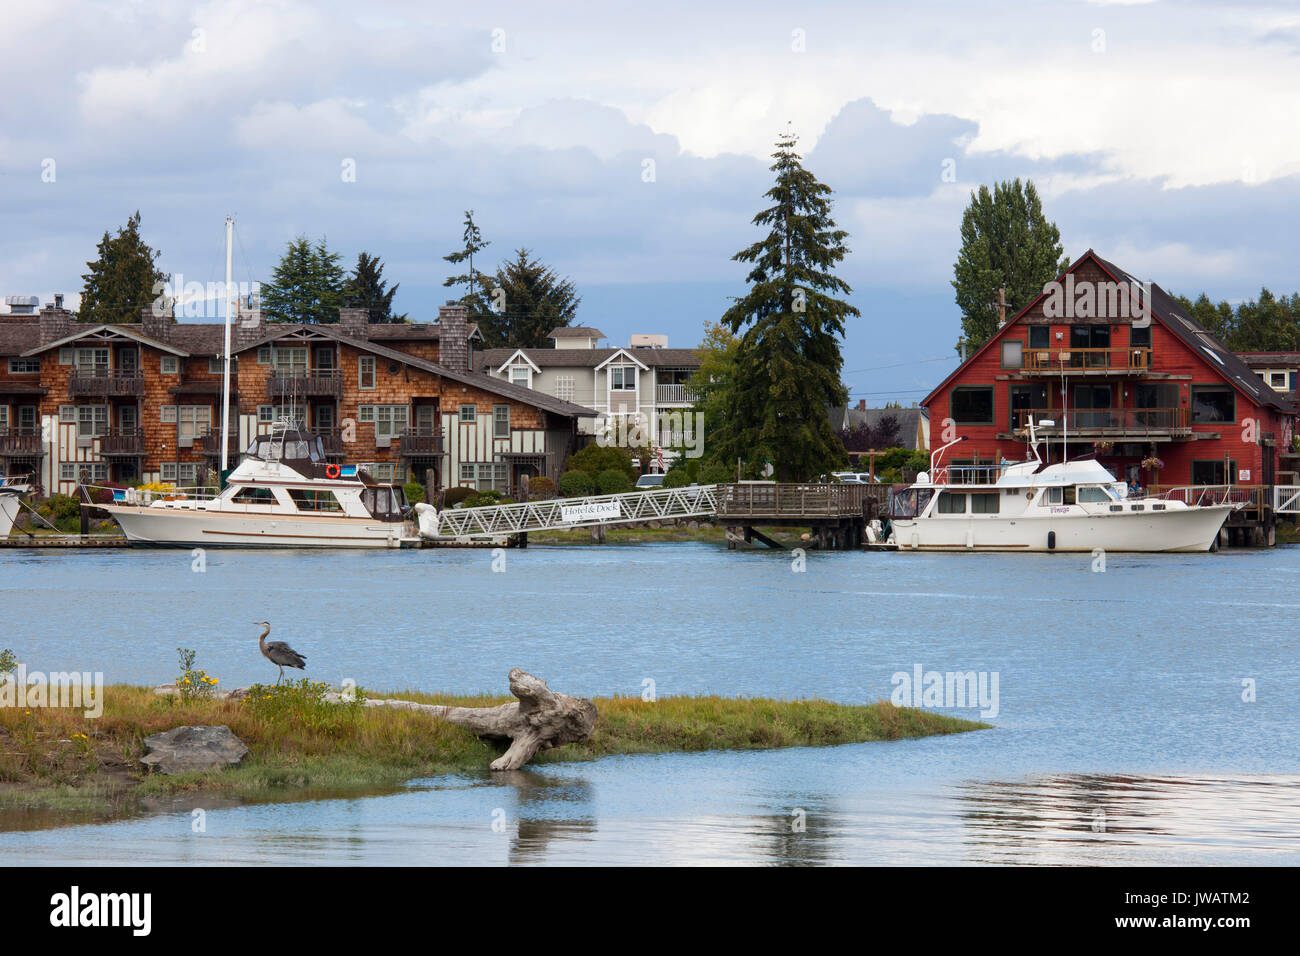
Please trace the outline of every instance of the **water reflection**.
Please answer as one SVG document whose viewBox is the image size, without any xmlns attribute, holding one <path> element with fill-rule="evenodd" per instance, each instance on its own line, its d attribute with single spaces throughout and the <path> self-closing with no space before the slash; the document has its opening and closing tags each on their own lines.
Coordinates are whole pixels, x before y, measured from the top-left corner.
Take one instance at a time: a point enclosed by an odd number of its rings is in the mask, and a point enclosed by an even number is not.
<svg viewBox="0 0 1300 956">
<path fill-rule="evenodd" d="M 1175 854 L 1180 850 L 1195 847 L 1199 853 L 1218 848 L 1295 854 L 1300 851 L 1300 776 L 1161 776 L 1102 774 L 1067 774 L 1036 777 L 1018 781 L 990 781 L 966 784 L 957 788 L 966 838 L 974 862 L 1019 864 L 1041 862 L 1090 864 L 1144 856 L 1149 850 Z"/>
</svg>

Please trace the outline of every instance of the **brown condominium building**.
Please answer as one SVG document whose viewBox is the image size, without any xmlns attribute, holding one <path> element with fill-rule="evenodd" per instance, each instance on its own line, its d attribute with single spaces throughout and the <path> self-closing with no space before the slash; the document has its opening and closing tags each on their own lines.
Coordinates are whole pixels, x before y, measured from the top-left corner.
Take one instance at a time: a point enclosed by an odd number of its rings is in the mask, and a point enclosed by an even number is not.
<svg viewBox="0 0 1300 956">
<path fill-rule="evenodd" d="M 577 449 L 579 419 L 594 416 L 595 410 L 473 370 L 476 333 L 460 306 L 443 306 L 437 323 L 370 324 L 365 309 L 342 308 L 338 325 L 267 324 L 258 313 L 243 313 L 233 322 L 229 461 L 233 466 L 254 435 L 265 432 L 285 416 L 322 437 L 327 454 L 340 463 L 363 465 L 380 481 L 423 480 L 432 469 L 438 489 L 459 485 L 513 492 L 522 476 L 558 477 L 569 454 Z M 138 323 L 99 325 L 78 322 L 58 298 L 37 312 L 35 299 L 10 299 L 11 313 L 0 315 L 0 474 L 34 474 L 47 493 L 72 493 L 77 483 L 174 482 L 187 485 L 220 467 L 224 325 L 220 323 L 179 323 L 146 307 Z"/>
</svg>

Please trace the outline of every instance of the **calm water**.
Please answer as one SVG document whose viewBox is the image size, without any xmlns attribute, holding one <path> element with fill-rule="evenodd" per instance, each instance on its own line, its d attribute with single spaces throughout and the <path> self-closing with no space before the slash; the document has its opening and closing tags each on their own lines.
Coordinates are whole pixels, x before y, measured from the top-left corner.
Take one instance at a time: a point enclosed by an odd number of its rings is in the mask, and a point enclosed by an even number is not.
<svg viewBox="0 0 1300 956">
<path fill-rule="evenodd" d="M 823 696 L 851 703 L 889 697 L 898 671 L 974 671 L 998 674 L 996 730 L 916 741 L 766 752 L 644 756 L 548 766 L 503 777 L 480 773 L 418 780 L 394 795 L 210 808 L 206 834 L 191 833 L 189 803 L 113 824 L 0 834 L 0 857 L 7 863 L 988 863 L 1300 864 L 1300 642 L 1296 637 L 1298 548 L 1177 556 L 1110 555 L 1105 573 L 1092 573 L 1090 555 L 808 554 L 806 573 L 792 573 L 788 554 L 728 552 L 711 544 L 662 544 L 510 550 L 504 573 L 494 573 L 488 549 L 381 553 L 208 552 L 206 573 L 194 573 L 189 552 L 0 552 L 4 637 L 31 670 L 102 670 L 108 682 L 160 683 L 175 676 L 175 647 L 195 647 L 200 664 L 231 687 L 277 676 L 257 651 L 254 621 L 264 619 L 310 660 L 309 676 L 334 682 L 351 677 L 367 688 L 501 692 L 510 666 L 522 666 L 569 693 L 638 695 L 649 678 L 659 694 Z M 1255 680 L 1257 702 L 1242 702 L 1243 679 Z M 973 708 L 935 708 L 977 718 Z"/>
</svg>

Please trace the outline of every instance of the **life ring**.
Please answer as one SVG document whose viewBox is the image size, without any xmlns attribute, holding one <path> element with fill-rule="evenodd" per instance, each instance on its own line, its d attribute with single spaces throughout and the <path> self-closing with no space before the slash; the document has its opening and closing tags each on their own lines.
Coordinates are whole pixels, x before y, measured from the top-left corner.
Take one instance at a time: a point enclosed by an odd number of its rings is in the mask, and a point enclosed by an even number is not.
<svg viewBox="0 0 1300 956">
<path fill-rule="evenodd" d="M 326 477 L 330 479 L 338 479 L 342 473 L 339 465 L 335 463 L 331 463 L 326 466 L 325 471 Z"/>
</svg>

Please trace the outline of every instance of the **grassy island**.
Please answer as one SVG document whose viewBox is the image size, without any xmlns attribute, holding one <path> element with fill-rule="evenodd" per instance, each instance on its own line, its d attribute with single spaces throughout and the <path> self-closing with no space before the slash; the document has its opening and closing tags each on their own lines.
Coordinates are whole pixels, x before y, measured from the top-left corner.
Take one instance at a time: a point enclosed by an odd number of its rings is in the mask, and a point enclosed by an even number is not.
<svg viewBox="0 0 1300 956">
<path fill-rule="evenodd" d="M 448 772 L 483 771 L 499 751 L 467 730 L 417 711 L 323 701 L 324 685 L 303 683 L 252 689 L 245 700 L 163 697 L 147 687 L 114 685 L 104 688 L 103 714 L 95 720 L 69 708 L 0 708 L 0 829 L 22 828 L 32 811 L 41 810 L 43 824 L 104 819 L 181 794 L 223 795 L 235 799 L 289 799 L 298 794 L 390 789 L 416 777 Z M 905 739 L 983 729 L 988 725 L 880 702 L 868 705 L 845 705 L 817 699 L 783 700 L 705 696 L 664 698 L 651 702 L 629 697 L 595 698 L 601 716 L 589 740 L 538 754 L 533 764 L 596 759 L 608 755 L 819 746 Z M 183 725 L 226 725 L 250 748 L 242 765 L 221 771 L 172 776 L 146 775 L 139 764 L 145 737 Z M 403 692 L 379 695 L 425 703 L 481 707 L 507 702 L 509 696 L 462 696 Z"/>
</svg>

